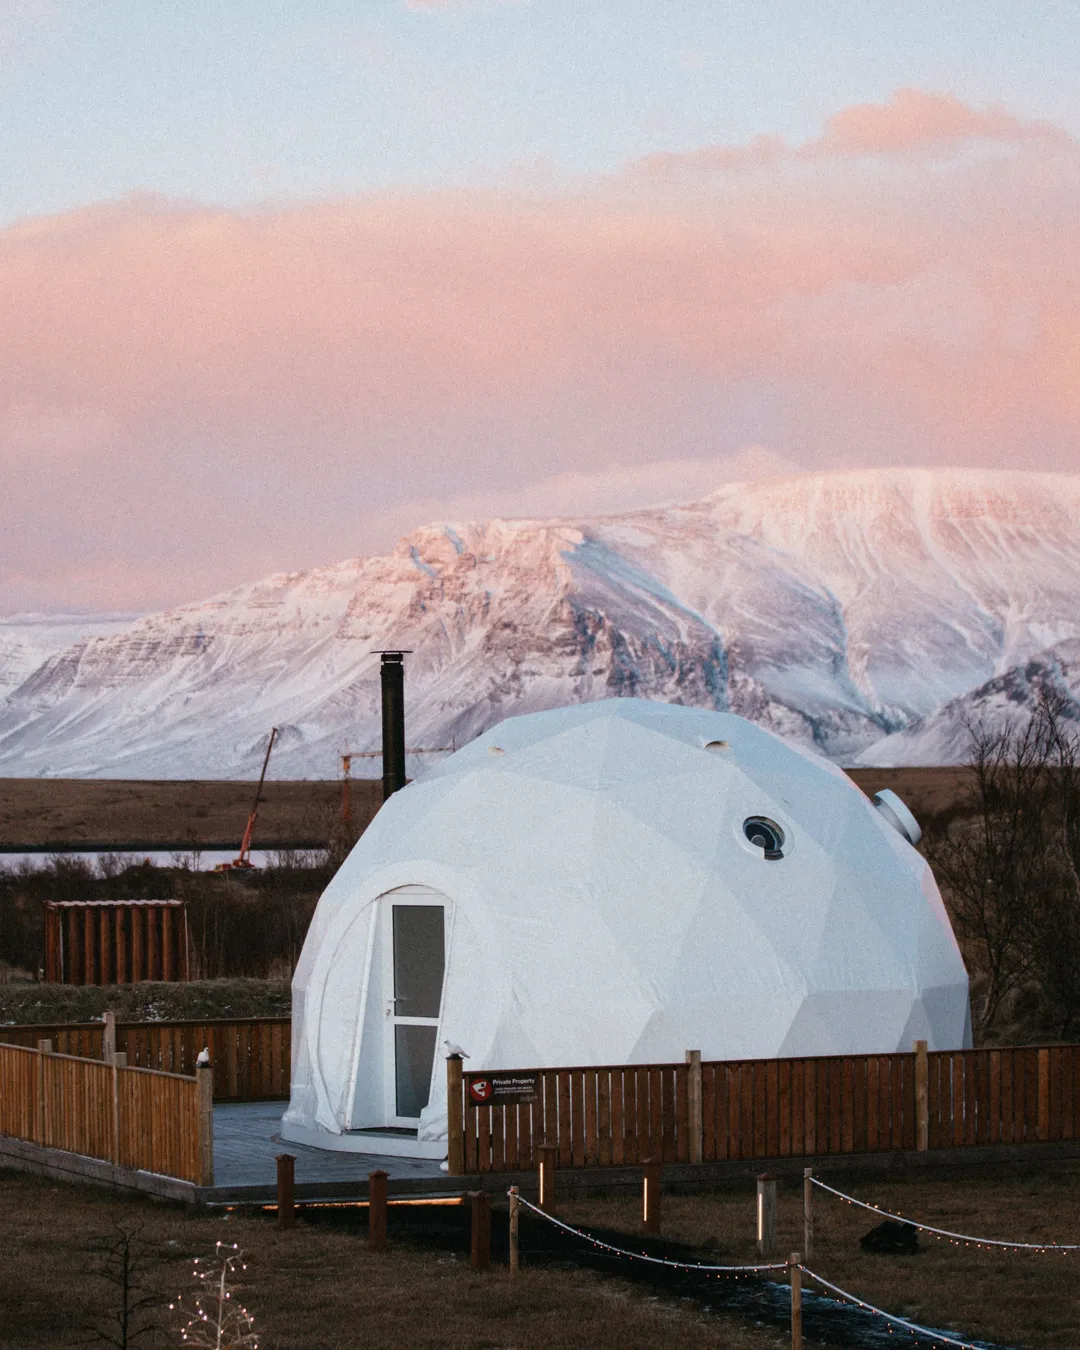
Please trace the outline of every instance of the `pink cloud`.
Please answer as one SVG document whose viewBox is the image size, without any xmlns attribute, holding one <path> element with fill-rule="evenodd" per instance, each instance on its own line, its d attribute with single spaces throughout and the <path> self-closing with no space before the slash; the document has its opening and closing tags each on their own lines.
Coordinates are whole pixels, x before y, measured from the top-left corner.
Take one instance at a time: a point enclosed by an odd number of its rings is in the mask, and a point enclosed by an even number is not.
<svg viewBox="0 0 1080 1350">
<path fill-rule="evenodd" d="M 1016 117 L 999 104 L 976 110 L 950 94 L 900 88 L 888 103 L 854 105 L 829 117 L 824 137 L 805 148 L 814 154 L 881 155 L 900 155 L 953 147 L 962 142 L 987 141 L 1010 143 L 1038 140 L 1063 141 L 1070 139 L 1065 131 L 1053 124 Z"/>
<path fill-rule="evenodd" d="M 1059 145 L 1073 144 L 1073 138 L 1063 129 L 1048 122 L 1017 117 L 998 103 L 984 109 L 973 108 L 951 94 L 899 88 L 886 103 L 853 105 L 829 117 L 823 135 L 793 147 L 776 136 L 758 136 L 745 145 L 712 145 L 686 152 L 660 152 L 644 157 L 630 167 L 630 174 L 666 178 L 755 170 L 773 170 L 786 163 L 859 157 L 949 156 L 970 145 L 987 142 L 1008 145 L 1037 142 Z"/>
<path fill-rule="evenodd" d="M 895 97 L 893 122 L 838 114 L 817 143 L 836 152 L 795 156 L 767 140 L 745 148 L 757 166 L 727 177 L 636 172 L 565 195 L 488 192 L 387 195 L 240 214 L 138 198 L 0 231 L 0 470 L 6 507 L 0 608 L 48 602 L 130 606 L 191 598 L 252 575 L 387 547 L 397 532 L 439 514 L 583 510 L 697 493 L 746 444 L 805 467 L 899 462 L 1001 464 L 1080 470 L 1080 150 L 1062 133 L 1028 134 L 1023 120 Z M 969 135 L 998 136 L 1003 154 L 925 156 L 912 148 Z"/>
</svg>

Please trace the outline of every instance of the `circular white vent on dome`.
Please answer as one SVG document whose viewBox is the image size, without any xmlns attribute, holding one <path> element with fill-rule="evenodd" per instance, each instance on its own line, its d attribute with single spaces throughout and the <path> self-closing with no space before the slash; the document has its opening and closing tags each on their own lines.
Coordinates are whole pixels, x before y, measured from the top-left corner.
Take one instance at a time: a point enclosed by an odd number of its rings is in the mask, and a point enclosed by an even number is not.
<svg viewBox="0 0 1080 1350">
<path fill-rule="evenodd" d="M 765 860 L 780 860 L 784 855 L 785 835 L 783 830 L 775 821 L 763 816 L 750 816 L 743 822 L 743 834 L 754 849 L 760 849 Z"/>
<path fill-rule="evenodd" d="M 913 814 L 896 793 L 889 789 L 884 789 L 874 794 L 873 803 L 879 814 L 913 846 L 918 844 L 922 836 L 922 830 Z"/>
</svg>

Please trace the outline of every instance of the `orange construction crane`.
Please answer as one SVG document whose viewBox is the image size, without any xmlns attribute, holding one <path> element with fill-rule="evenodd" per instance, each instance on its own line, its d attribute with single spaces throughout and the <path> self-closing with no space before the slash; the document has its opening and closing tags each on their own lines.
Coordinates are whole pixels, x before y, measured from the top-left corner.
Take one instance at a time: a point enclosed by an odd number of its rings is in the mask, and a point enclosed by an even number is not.
<svg viewBox="0 0 1080 1350">
<path fill-rule="evenodd" d="M 346 838 L 350 838 L 352 825 L 351 794 L 350 789 L 352 760 L 362 758 L 366 759 L 382 758 L 382 749 L 369 751 L 341 753 L 343 781 L 342 806 L 342 820 Z M 441 747 L 429 747 L 407 748 L 405 754 L 412 755 L 443 753 L 455 753 L 456 745 Z"/>
<path fill-rule="evenodd" d="M 262 791 L 269 760 L 279 729 L 273 726 L 264 759 L 252 810 L 249 816 L 238 856 L 234 860 L 217 864 L 213 870 L 218 873 L 246 872 L 256 870 L 250 859 L 252 838 L 259 807 L 262 797 Z"/>
</svg>

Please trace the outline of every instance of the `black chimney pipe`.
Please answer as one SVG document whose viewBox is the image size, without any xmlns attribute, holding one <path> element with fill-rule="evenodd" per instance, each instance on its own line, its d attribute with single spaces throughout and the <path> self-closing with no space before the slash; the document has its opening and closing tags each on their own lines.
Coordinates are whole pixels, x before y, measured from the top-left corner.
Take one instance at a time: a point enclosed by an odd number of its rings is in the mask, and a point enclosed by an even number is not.
<svg viewBox="0 0 1080 1350">
<path fill-rule="evenodd" d="M 406 770 L 404 708 L 403 651 L 384 651 L 381 655 L 383 796 L 384 803 L 394 793 L 406 785 Z"/>
</svg>

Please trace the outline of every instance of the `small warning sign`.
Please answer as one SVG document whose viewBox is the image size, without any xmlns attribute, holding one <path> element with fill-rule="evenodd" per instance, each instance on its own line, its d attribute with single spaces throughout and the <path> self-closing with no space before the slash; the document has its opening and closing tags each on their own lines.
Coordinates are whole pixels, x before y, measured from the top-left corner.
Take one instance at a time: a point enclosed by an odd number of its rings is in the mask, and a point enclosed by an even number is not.
<svg viewBox="0 0 1080 1350">
<path fill-rule="evenodd" d="M 471 1105 L 509 1105 L 533 1102 L 539 1098 L 539 1073 L 507 1072 L 471 1075 L 467 1085 L 467 1097 Z"/>
</svg>

